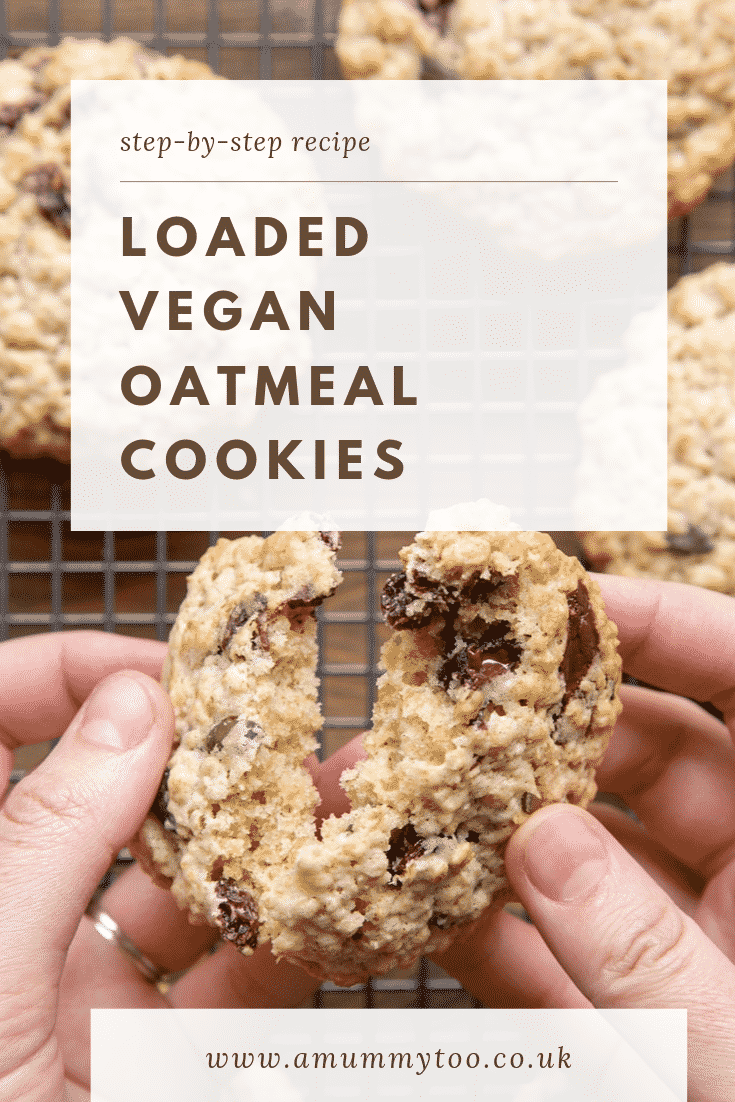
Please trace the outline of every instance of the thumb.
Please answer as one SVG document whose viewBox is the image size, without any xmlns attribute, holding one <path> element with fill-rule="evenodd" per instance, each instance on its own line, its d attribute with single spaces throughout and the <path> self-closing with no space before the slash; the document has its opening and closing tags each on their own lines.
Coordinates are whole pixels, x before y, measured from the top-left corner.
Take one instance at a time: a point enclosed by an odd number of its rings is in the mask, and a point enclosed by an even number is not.
<svg viewBox="0 0 735 1102">
<path fill-rule="evenodd" d="M 551 951 L 574 982 L 595 1006 L 610 1008 L 686 1008 L 688 1012 L 690 1098 L 711 1098 L 706 1089 L 714 1074 L 723 1076 L 723 1082 L 735 1084 L 735 967 L 594 817 L 579 808 L 556 804 L 538 811 L 512 837 L 506 849 L 506 870 L 520 898 Z M 735 1099 L 735 1085 L 719 1098 Z"/>
<path fill-rule="evenodd" d="M 0 941 L 4 948 L 0 965 L 0 1036 L 5 1016 L 23 1031 L 20 1043 L 39 1044 L 50 1014 L 55 1014 L 55 993 L 69 945 L 95 887 L 123 845 L 139 827 L 154 796 L 170 747 L 174 721 L 170 702 L 155 681 L 140 672 L 126 671 L 110 676 L 95 688 L 50 756 L 10 792 L 0 811 Z"/>
</svg>

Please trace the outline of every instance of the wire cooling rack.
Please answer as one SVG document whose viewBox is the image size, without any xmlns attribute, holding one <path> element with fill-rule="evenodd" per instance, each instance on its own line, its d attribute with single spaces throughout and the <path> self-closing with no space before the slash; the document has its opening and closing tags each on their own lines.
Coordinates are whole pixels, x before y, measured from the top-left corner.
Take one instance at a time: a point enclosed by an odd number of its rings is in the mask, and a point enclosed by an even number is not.
<svg viewBox="0 0 735 1102">
<path fill-rule="evenodd" d="M 206 548 L 222 535 L 232 537 L 243 533 L 71 533 L 68 467 L 49 460 L 17 460 L 0 451 L 0 640 L 41 632 L 88 628 L 165 640 L 185 591 L 185 580 Z M 105 0 L 64 3 L 58 0 L 6 0 L 0 6 L 0 56 L 14 56 L 33 45 L 55 45 L 63 36 L 111 38 L 124 33 L 163 53 L 179 53 L 206 62 L 222 75 L 237 79 L 338 79 L 334 50 L 339 0 L 162 0 L 128 0 L 124 6 Z M 320 673 L 325 726 L 322 752 L 330 754 L 369 723 L 383 631 L 379 613 L 379 594 L 387 575 L 398 567 L 397 552 L 413 533 L 366 533 L 346 533 L 339 564 L 346 578 L 327 609 L 319 609 Z M 669 282 L 721 259 L 735 260 L 735 188 L 729 171 L 695 213 L 670 225 Z M 453 980 L 425 960 L 417 968 L 347 990 L 326 983 L 316 997 L 316 1006 L 458 1007 L 478 1005 Z M 17 780 L 49 751 L 48 743 L 19 753 L 11 780 Z M 567 537 L 563 550 L 576 549 Z"/>
<path fill-rule="evenodd" d="M 205 62 L 224 76 L 235 79 L 331 79 L 340 76 L 333 51 L 340 0 L 156 0 L 81 0 L 4 0 L 0 8 L 0 49 L 4 55 L 36 45 L 56 45 L 64 35 L 109 39 L 124 34 L 162 53 L 179 53 Z"/>
</svg>

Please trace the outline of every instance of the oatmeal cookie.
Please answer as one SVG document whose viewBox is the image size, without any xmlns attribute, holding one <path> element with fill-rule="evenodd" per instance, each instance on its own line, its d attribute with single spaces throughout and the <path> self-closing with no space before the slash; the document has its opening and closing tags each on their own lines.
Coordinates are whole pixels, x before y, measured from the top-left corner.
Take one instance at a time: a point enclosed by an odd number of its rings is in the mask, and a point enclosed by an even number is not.
<svg viewBox="0 0 735 1102">
<path fill-rule="evenodd" d="M 70 323 L 70 79 L 75 78 L 96 79 L 216 79 L 208 66 L 179 57 L 163 57 L 123 37 L 110 43 L 65 39 L 55 48 L 41 47 L 28 50 L 19 59 L 0 61 L 0 444 L 17 455 L 47 454 L 68 462 L 70 441 Z"/>
<path fill-rule="evenodd" d="M 679 280 L 668 295 L 668 532 L 588 532 L 583 534 L 584 551 L 596 568 L 612 573 L 684 582 L 735 595 L 735 361 L 735 264 L 719 263 Z"/>
<path fill-rule="evenodd" d="M 315 609 L 342 581 L 335 564 L 339 533 L 277 532 L 266 540 L 252 536 L 233 541 L 222 539 L 206 552 L 192 576 L 169 641 L 169 654 L 161 677 L 176 713 L 176 744 L 157 798 L 141 835 L 143 864 L 166 882 L 174 882 L 174 895 L 194 914 L 216 921 L 218 916 L 217 883 L 233 860 L 242 860 L 263 845 L 259 859 L 277 862 L 288 858 L 288 848 L 304 822 L 312 822 L 317 795 L 301 763 L 316 747 L 315 735 L 323 725 L 317 702 Z"/>
<path fill-rule="evenodd" d="M 175 897 L 196 919 L 210 922 L 245 953 L 269 941 L 275 954 L 344 985 L 412 963 L 420 953 L 443 950 L 489 906 L 508 898 L 502 851 L 511 832 L 541 805 L 559 800 L 585 805 L 595 793 L 594 773 L 619 710 L 617 691 L 620 673 L 615 627 L 607 621 L 596 584 L 546 536 L 522 532 L 426 532 L 400 553 L 405 569 L 387 582 L 381 604 L 394 633 L 384 647 L 374 724 L 365 741 L 368 757 L 342 776 L 353 809 L 323 823 L 317 836 L 313 812 L 317 796 L 302 765 L 320 721 L 315 701 L 313 607 L 337 583 L 332 536 L 292 532 L 216 546 L 195 572 L 172 637 L 166 680 L 177 713 L 179 745 L 171 757 L 156 808 L 137 843 L 159 875 L 170 879 Z"/>
<path fill-rule="evenodd" d="M 449 73 L 465 79 L 663 79 L 668 81 L 668 165 L 670 218 L 684 213 L 705 196 L 715 176 L 735 159 L 735 0 L 448 0 L 343 0 L 337 51 L 345 75 L 352 78 L 417 79 L 425 62 L 437 62 Z"/>
</svg>

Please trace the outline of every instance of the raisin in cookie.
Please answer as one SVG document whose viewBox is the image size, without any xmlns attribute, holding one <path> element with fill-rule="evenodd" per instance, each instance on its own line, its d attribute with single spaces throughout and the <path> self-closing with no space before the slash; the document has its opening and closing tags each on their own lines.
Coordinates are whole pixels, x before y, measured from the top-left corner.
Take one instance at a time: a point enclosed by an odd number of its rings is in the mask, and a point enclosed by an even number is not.
<svg viewBox="0 0 735 1102">
<path fill-rule="evenodd" d="M 668 293 L 668 532 L 584 532 L 583 545 L 588 558 L 596 567 L 612 573 L 684 582 L 735 595 L 735 360 L 735 264 L 720 263 L 683 278 Z"/>
<path fill-rule="evenodd" d="M 424 60 L 437 61 L 449 72 L 465 79 L 662 79 L 668 81 L 668 138 L 669 216 L 681 215 L 706 195 L 714 177 L 735 159 L 735 0 L 559 0 L 343 0 L 337 51 L 345 75 L 352 78 L 411 79 L 418 77 Z"/>
<path fill-rule="evenodd" d="M 56 48 L 38 47 L 25 52 L 19 59 L 0 61 L 0 444 L 18 455 L 48 454 L 68 462 L 70 442 L 70 335 L 70 86 L 71 78 L 172 80 L 215 79 L 215 74 L 205 65 L 182 58 L 162 56 L 122 37 L 110 43 L 65 39 Z"/>
<path fill-rule="evenodd" d="M 382 651 L 383 668 L 373 726 L 365 741 L 368 758 L 342 776 L 353 810 L 325 821 L 317 837 L 313 813 L 316 795 L 301 763 L 312 747 L 319 720 L 315 700 L 313 606 L 337 584 L 332 536 L 292 532 L 216 546 L 196 570 L 172 636 L 165 678 L 177 713 L 179 744 L 171 758 L 157 804 L 137 842 L 148 867 L 171 882 L 173 893 L 195 919 L 211 922 L 244 953 L 269 940 L 275 953 L 335 982 L 350 984 L 413 962 L 420 953 L 442 950 L 489 906 L 508 897 L 502 850 L 512 831 L 541 805 L 559 800 L 585 805 L 595 793 L 594 774 L 619 709 L 616 630 L 606 619 L 596 584 L 547 537 L 530 533 L 423 533 L 400 554 L 406 569 L 389 580 L 382 599 L 385 615 L 394 632 Z"/>
</svg>

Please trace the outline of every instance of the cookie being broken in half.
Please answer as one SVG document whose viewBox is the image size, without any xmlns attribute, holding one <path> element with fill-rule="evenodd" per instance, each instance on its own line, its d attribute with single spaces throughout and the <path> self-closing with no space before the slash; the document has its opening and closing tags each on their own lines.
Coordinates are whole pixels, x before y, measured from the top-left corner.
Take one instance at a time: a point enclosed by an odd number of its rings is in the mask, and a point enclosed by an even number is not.
<svg viewBox="0 0 735 1102">
<path fill-rule="evenodd" d="M 246 954 L 262 943 L 316 975 L 347 985 L 413 962 L 422 953 L 442 950 L 489 906 L 508 898 L 503 849 L 512 831 L 540 806 L 560 800 L 585 806 L 595 793 L 594 774 L 619 710 L 616 629 L 606 618 L 597 585 L 546 536 L 527 532 L 425 532 L 400 553 L 405 568 L 384 587 L 383 610 L 394 632 L 385 644 L 373 728 L 364 739 L 368 757 L 342 776 L 353 809 L 315 827 L 316 792 L 303 764 L 320 723 L 316 698 L 316 627 L 312 611 L 338 584 L 336 533 L 293 532 L 217 543 L 194 572 L 172 636 L 165 678 L 177 715 L 177 740 L 158 798 L 135 846 L 145 863 L 197 920 L 210 922 Z"/>
</svg>

